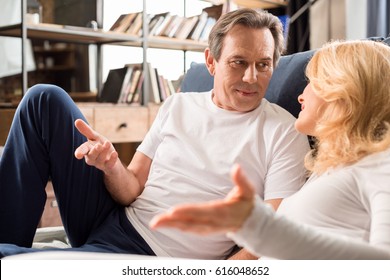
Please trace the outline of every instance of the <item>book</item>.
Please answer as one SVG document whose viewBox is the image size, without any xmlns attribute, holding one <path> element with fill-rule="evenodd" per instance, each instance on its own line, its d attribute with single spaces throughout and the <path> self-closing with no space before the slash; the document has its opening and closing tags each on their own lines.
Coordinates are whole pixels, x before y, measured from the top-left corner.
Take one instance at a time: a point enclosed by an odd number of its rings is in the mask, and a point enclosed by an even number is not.
<svg viewBox="0 0 390 280">
<path fill-rule="evenodd" d="M 164 101 L 167 97 L 167 95 L 164 84 L 164 79 L 162 75 L 158 74 L 157 68 L 156 70 L 155 68 L 158 85 L 159 91 L 161 101 Z"/>
<path fill-rule="evenodd" d="M 126 33 L 134 35 L 137 35 L 142 27 L 143 17 L 143 12 L 138 12 L 135 18 L 129 27 L 126 31 Z"/>
<path fill-rule="evenodd" d="M 197 39 L 200 41 L 207 41 L 208 39 L 208 37 L 212 28 L 215 24 L 216 23 L 216 19 L 212 17 L 208 17 L 205 25 L 201 33 L 199 38 Z"/>
<path fill-rule="evenodd" d="M 161 102 L 161 101 L 158 84 L 156 73 L 157 72 L 155 68 L 154 69 L 150 63 L 148 63 L 149 69 L 148 68 L 149 75 L 150 91 L 149 95 L 150 101 L 155 102 L 153 103 L 160 104 Z"/>
<path fill-rule="evenodd" d="M 138 13 L 128 13 L 130 14 L 126 14 L 123 18 L 122 15 L 118 18 L 122 18 L 118 23 L 114 23 L 115 27 L 116 28 L 113 28 L 114 26 L 110 28 L 111 31 L 120 32 L 126 32 L 136 17 Z"/>
<path fill-rule="evenodd" d="M 121 23 L 128 14 L 123 14 L 118 17 L 118 18 L 110 28 L 109 31 L 114 31 L 119 27 Z"/>
<path fill-rule="evenodd" d="M 150 14 L 150 19 L 148 25 L 148 34 L 150 35 L 152 30 L 153 30 L 155 26 L 158 22 L 160 18 L 161 17 L 155 16 L 151 16 Z M 141 28 L 140 36 L 144 35 L 143 34 L 143 32 Z"/>
<path fill-rule="evenodd" d="M 142 98 L 144 79 L 144 71 L 141 71 L 141 74 L 139 78 L 135 92 L 132 99 L 130 103 L 132 104 L 141 105 L 142 103 Z"/>
<path fill-rule="evenodd" d="M 158 27 L 162 24 L 166 16 L 167 14 L 168 16 L 168 12 L 166 12 L 164 13 L 157 14 L 150 20 L 149 29 L 149 34 L 150 36 L 154 36 Z"/>
<path fill-rule="evenodd" d="M 218 20 L 222 13 L 225 8 L 224 9 L 224 4 L 219 4 L 221 5 L 213 5 L 209 7 L 204 8 L 203 11 L 207 13 L 208 17 L 211 17 L 215 19 L 216 20 Z"/>
<path fill-rule="evenodd" d="M 197 24 L 191 36 L 191 39 L 194 40 L 199 40 L 201 34 L 206 24 L 208 16 L 207 12 L 204 11 L 199 15 L 199 19 Z"/>
<path fill-rule="evenodd" d="M 194 17 L 186 18 L 183 22 L 183 23 L 174 35 L 173 37 L 177 38 L 178 39 L 187 39 L 192 31 L 195 27 L 199 19 L 199 16 L 192 16 Z"/>
<path fill-rule="evenodd" d="M 167 79 L 162 76 L 162 80 L 165 90 L 165 95 L 166 95 L 164 99 L 164 100 L 169 97 L 172 93 L 171 94 L 171 90 L 168 85 L 168 79 Z"/>
<path fill-rule="evenodd" d="M 142 70 L 138 68 L 133 70 L 133 74 L 131 79 L 129 89 L 127 93 L 126 99 L 126 103 L 131 103 L 133 99 L 138 83 L 139 79 L 141 75 L 142 71 Z"/>
<path fill-rule="evenodd" d="M 176 91 L 174 87 L 173 82 L 171 80 L 167 80 L 167 83 L 170 90 L 170 95 L 173 95 Z"/>
<path fill-rule="evenodd" d="M 176 15 L 175 14 L 166 29 L 163 31 L 162 36 L 173 37 L 174 34 L 179 27 L 180 27 L 181 23 L 184 19 L 185 18 L 180 16 Z"/>
<path fill-rule="evenodd" d="M 176 26 L 172 28 L 172 29 L 168 35 L 169 37 L 174 38 L 175 38 L 175 36 L 184 26 L 187 20 L 187 18 L 183 17 L 179 17 L 179 20 L 178 18 Z"/>
<path fill-rule="evenodd" d="M 118 98 L 118 103 L 125 103 L 127 94 L 128 94 L 129 89 L 129 85 L 131 78 L 133 70 L 133 68 L 131 67 L 127 67 L 127 70 L 125 75 L 123 79 L 121 90 L 120 94 Z"/>
<path fill-rule="evenodd" d="M 111 69 L 109 72 L 106 80 L 103 85 L 102 89 L 98 97 L 98 101 L 101 102 L 117 103 L 120 95 L 124 78 L 127 72 L 127 67 L 121 67 L 123 68 Z"/>
<path fill-rule="evenodd" d="M 215 5 L 208 7 L 204 8 L 199 16 L 199 20 L 197 25 L 195 29 L 191 35 L 191 39 L 196 40 L 198 40 L 207 41 L 208 37 L 208 33 L 209 33 L 212 27 L 219 18 L 221 15 L 224 9 L 224 5 L 222 4 L 220 5 Z M 206 32 L 203 32 L 205 28 L 206 28 Z M 208 25 L 207 27 L 205 26 Z"/>
<path fill-rule="evenodd" d="M 172 19 L 173 16 L 168 12 L 163 18 L 163 20 L 157 27 L 154 33 L 149 35 L 157 36 L 161 36 L 161 35 L 167 27 Z"/>
</svg>

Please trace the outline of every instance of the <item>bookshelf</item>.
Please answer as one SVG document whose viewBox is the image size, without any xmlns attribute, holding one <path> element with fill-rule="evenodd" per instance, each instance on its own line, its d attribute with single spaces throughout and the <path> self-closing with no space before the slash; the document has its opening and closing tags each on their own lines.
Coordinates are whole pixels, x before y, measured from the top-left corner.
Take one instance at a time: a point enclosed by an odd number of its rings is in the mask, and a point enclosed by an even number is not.
<svg viewBox="0 0 390 280">
<path fill-rule="evenodd" d="M 161 36 L 155 36 L 151 37 L 147 36 L 147 31 L 145 36 L 141 36 L 124 33 L 108 31 L 83 27 L 55 24 L 42 23 L 34 24 L 25 22 L 26 0 L 21 0 L 22 6 L 22 19 L 21 23 L 4 26 L 0 26 L 0 36 L 14 37 L 22 39 L 22 94 L 27 90 L 27 71 L 25 66 L 26 44 L 26 39 L 33 39 L 48 40 L 52 42 L 62 42 L 97 46 L 97 69 L 96 78 L 98 86 L 98 90 L 101 90 L 102 83 L 101 48 L 104 45 L 114 45 L 136 47 L 144 49 L 144 61 L 146 61 L 146 49 L 151 48 L 202 52 L 208 43 L 185 39 L 177 39 Z M 144 10 L 143 14 L 146 14 L 146 0 L 143 0 Z M 148 100 L 145 93 L 145 100 Z"/>
</svg>

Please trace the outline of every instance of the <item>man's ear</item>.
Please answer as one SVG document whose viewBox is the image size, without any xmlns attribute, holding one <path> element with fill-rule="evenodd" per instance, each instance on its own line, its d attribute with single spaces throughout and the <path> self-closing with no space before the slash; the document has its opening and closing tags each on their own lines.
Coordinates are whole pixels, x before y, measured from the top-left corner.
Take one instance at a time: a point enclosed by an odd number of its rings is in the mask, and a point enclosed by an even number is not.
<svg viewBox="0 0 390 280">
<path fill-rule="evenodd" d="M 211 53 L 209 48 L 206 48 L 204 53 L 205 55 L 205 59 L 207 68 L 211 76 L 214 76 L 215 72 L 215 62 L 216 62 L 212 54 Z"/>
</svg>

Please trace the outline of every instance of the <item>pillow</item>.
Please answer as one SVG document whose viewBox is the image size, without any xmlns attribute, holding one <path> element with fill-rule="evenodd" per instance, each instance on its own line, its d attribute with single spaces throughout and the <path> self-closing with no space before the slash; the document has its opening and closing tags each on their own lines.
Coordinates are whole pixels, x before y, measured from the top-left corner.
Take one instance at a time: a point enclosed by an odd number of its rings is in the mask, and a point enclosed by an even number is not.
<svg viewBox="0 0 390 280">
<path fill-rule="evenodd" d="M 294 117 L 297 117 L 301 109 L 301 107 L 297 100 L 298 96 L 302 93 L 307 84 L 307 81 L 305 77 L 305 69 L 307 64 L 314 53 L 314 50 L 282 56 L 277 66 L 275 69 L 266 92 L 265 97 L 269 102 L 275 103 L 289 111 Z"/>
<path fill-rule="evenodd" d="M 213 87 L 214 78 L 209 73 L 205 63 L 200 63 L 192 62 L 189 69 L 185 75 L 182 82 L 180 90 L 182 92 L 203 92 L 211 90 Z"/>
</svg>

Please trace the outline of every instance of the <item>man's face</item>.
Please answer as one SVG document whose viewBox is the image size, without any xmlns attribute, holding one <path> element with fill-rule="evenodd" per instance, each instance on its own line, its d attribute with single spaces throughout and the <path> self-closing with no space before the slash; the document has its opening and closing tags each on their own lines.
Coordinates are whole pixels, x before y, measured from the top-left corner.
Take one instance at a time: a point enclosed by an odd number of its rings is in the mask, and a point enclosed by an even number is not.
<svg viewBox="0 0 390 280">
<path fill-rule="evenodd" d="M 258 107 L 265 94 L 267 88 L 273 71 L 273 64 L 274 42 L 272 35 L 269 29 L 253 29 L 240 25 L 236 25 L 227 34 L 223 42 L 221 56 L 218 63 L 208 50 L 206 50 L 206 61 L 209 71 L 214 77 L 213 101 L 218 107 L 232 111 L 246 112 L 251 111 Z"/>
</svg>

